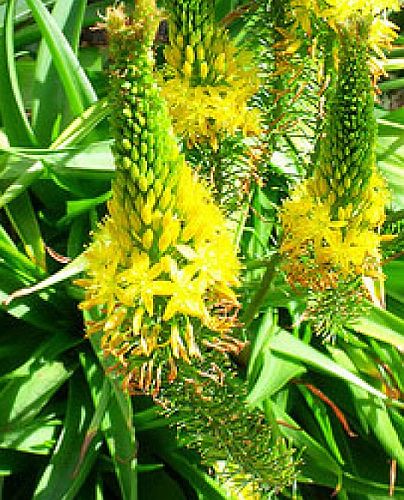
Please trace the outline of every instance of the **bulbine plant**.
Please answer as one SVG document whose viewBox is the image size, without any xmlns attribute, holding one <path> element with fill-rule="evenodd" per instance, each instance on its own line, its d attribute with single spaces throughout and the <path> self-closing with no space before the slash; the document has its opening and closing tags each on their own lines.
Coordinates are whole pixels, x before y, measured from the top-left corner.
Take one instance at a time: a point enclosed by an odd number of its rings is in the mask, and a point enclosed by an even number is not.
<svg viewBox="0 0 404 500">
<path fill-rule="evenodd" d="M 402 173 L 395 167 L 401 151 L 402 110 L 382 111 L 377 100 L 389 67 L 400 67 L 400 49 L 392 46 L 400 30 L 387 16 L 399 9 L 399 1 L 261 0 L 254 2 L 218 0 L 132 0 L 119 3 L 56 0 L 48 9 L 41 0 L 0 2 L 0 190 L 0 295 L 1 299 L 0 400 L 0 482 L 7 497 L 45 498 L 311 498 L 322 495 L 356 499 L 403 495 L 402 394 L 403 308 L 402 275 Z"/>
</svg>

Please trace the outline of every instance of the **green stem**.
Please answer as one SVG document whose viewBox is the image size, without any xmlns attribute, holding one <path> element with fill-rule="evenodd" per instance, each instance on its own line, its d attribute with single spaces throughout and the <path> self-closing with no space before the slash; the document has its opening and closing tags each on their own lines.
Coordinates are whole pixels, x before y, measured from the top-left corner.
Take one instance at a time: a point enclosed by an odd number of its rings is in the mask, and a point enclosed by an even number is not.
<svg viewBox="0 0 404 500">
<path fill-rule="evenodd" d="M 261 281 L 259 288 L 246 308 L 241 318 L 241 322 L 242 322 L 246 328 L 250 325 L 261 306 L 264 302 L 268 294 L 272 284 L 275 274 L 277 267 L 282 258 L 279 253 L 275 253 L 271 258 L 269 262 L 265 273 Z"/>
</svg>

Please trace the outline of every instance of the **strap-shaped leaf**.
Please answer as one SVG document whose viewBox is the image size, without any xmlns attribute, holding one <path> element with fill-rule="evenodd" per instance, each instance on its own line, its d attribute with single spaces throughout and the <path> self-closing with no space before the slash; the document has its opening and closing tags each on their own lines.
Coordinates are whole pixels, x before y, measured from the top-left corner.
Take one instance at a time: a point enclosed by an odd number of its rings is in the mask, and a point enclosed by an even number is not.
<svg viewBox="0 0 404 500">
<path fill-rule="evenodd" d="M 92 86 L 65 36 L 63 34 L 54 18 L 49 12 L 40 0 L 26 0 L 47 44 L 53 59 L 54 64 L 65 90 L 73 115 L 80 115 L 88 106 L 96 101 L 97 97 Z"/>
<path fill-rule="evenodd" d="M 7 3 L 3 27 L 0 27 L 0 112 L 7 137 L 10 144 L 14 145 L 31 146 L 36 144 L 36 139 L 30 125 L 26 114 L 22 96 L 18 81 L 15 63 L 14 44 L 14 25 L 13 18 L 16 0 L 11 0 Z"/>
<path fill-rule="evenodd" d="M 66 120 L 66 114 L 65 97 L 62 91 L 61 83 L 58 77 L 55 66 L 52 59 L 52 55 L 47 43 L 47 39 L 43 37 L 40 45 L 36 62 L 33 91 L 32 124 L 41 145 L 45 145 L 50 144 L 55 122 L 59 116 L 62 116 L 62 122 Z M 52 15 L 57 25 L 63 33 L 70 44 L 74 53 L 77 53 L 79 37 L 86 4 L 86 0 L 58 0 L 55 5 L 52 11 Z"/>
</svg>

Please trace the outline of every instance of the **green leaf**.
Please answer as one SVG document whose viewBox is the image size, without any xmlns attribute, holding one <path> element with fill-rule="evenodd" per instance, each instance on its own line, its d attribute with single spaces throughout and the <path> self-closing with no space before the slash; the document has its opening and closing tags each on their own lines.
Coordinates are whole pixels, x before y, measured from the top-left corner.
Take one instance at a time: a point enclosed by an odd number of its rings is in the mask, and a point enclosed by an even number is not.
<svg viewBox="0 0 404 500">
<path fill-rule="evenodd" d="M 313 415 L 325 441 L 329 449 L 340 464 L 344 465 L 344 460 L 334 435 L 333 424 L 328 414 L 326 405 L 311 393 L 308 388 L 301 384 L 298 387 Z"/>
<path fill-rule="evenodd" d="M 60 425 L 60 421 L 48 418 L 40 418 L 36 420 L 9 432 L 3 432 L 0 436 L 0 448 L 7 448 L 28 453 L 47 455 L 49 454 L 55 442 L 55 437 L 56 431 Z"/>
<path fill-rule="evenodd" d="M 109 105 L 107 99 L 102 99 L 89 107 L 78 117 L 69 124 L 51 145 L 50 148 L 54 150 L 66 148 L 83 140 L 95 127 L 99 123 L 108 115 L 109 109 Z"/>
<path fill-rule="evenodd" d="M 95 407 L 99 406 L 105 389 L 103 390 L 105 380 L 110 384 L 111 392 L 108 406 L 105 411 L 101 426 L 112 460 L 121 490 L 122 497 L 126 500 L 136 500 L 137 496 L 136 445 L 131 402 L 129 396 L 125 395 L 115 381 L 105 377 L 104 369 L 106 369 L 105 360 L 99 346 L 99 338 L 94 334 L 90 340 L 94 350 L 103 367 L 90 355 L 80 357 L 88 381 Z"/>
<path fill-rule="evenodd" d="M 63 281 L 79 274 L 86 269 L 87 263 L 85 255 L 81 254 L 76 258 L 61 269 L 35 285 L 25 288 L 18 289 L 9 295 L 3 302 L 8 305 L 14 300 L 37 292 L 43 290 Z"/>
<path fill-rule="evenodd" d="M 69 224 L 72 220 L 81 215 L 86 213 L 90 210 L 101 204 L 105 203 L 111 196 L 111 191 L 108 192 L 98 197 L 87 199 L 75 200 L 67 202 L 67 214 L 61 219 L 57 222 L 57 227 L 63 227 L 64 225 Z"/>
<path fill-rule="evenodd" d="M 17 429 L 24 423 L 33 419 L 39 412 L 57 390 L 70 376 L 72 372 L 72 368 L 59 361 L 51 361 L 43 364 L 40 368 L 33 372 L 27 377 L 10 381 L 0 392 L 0 429 L 5 430 Z"/>
<path fill-rule="evenodd" d="M 400 438 L 391 420 L 385 405 L 383 401 L 374 398 L 365 390 L 364 392 L 363 387 L 351 385 L 350 389 L 353 395 L 353 403 L 358 417 L 361 421 L 366 433 L 371 432 L 375 435 L 388 455 L 396 459 L 399 466 L 404 470 L 404 449 L 401 443 Z M 343 351 L 337 348 L 330 346 L 328 348 L 341 367 L 345 367 L 353 372 L 356 368 Z"/>
<path fill-rule="evenodd" d="M 89 392 L 81 373 L 77 373 L 70 379 L 66 414 L 59 440 L 54 453 L 39 482 L 33 497 L 36 500 L 52 500 L 57 498 L 74 499 L 81 486 L 85 480 L 98 454 L 102 440 L 95 434 L 91 436 L 91 443 L 83 451 L 83 444 L 88 437 L 86 433 L 91 421 L 93 406 Z"/>
<path fill-rule="evenodd" d="M 9 0 L 7 4 L 5 15 L 4 24 L 0 29 L 0 113 L 8 140 L 13 145 L 24 145 L 28 146 L 36 144 L 36 139 L 29 123 L 26 113 L 18 82 L 15 63 L 13 25 L 13 17 L 16 1 L 14 0 Z"/>
<path fill-rule="evenodd" d="M 388 295 L 389 295 L 398 301 L 404 304 L 404 282 L 403 278 L 404 274 L 404 261 L 400 260 L 394 260 L 383 266 L 383 271 L 387 277 L 386 284 L 386 291 Z"/>
<path fill-rule="evenodd" d="M 255 406 L 279 390 L 292 378 L 302 375 L 306 370 L 301 364 L 293 360 L 285 359 L 277 354 L 270 351 L 269 344 L 272 336 L 276 334 L 279 328 L 275 320 L 272 310 L 268 309 L 263 318 L 253 342 L 248 367 L 247 377 L 250 389 L 247 399 L 247 403 L 252 406 Z"/>
<path fill-rule="evenodd" d="M 64 95 L 60 93 L 61 83 L 58 79 L 56 71 L 52 61 L 52 56 L 44 37 L 41 42 L 38 52 L 34 81 L 33 96 L 32 119 L 33 128 L 40 144 L 45 145 L 50 143 L 54 125 L 58 115 L 63 115 L 64 109 Z M 69 42 L 73 52 L 77 52 L 78 42 L 86 5 L 86 0 L 57 0 L 52 12 L 52 16 L 56 24 Z M 52 28 L 48 26 L 49 31 Z"/>
<path fill-rule="evenodd" d="M 37 265 L 43 269 L 46 269 L 46 259 L 45 246 L 41 234 L 37 218 L 28 193 L 24 192 L 17 197 L 13 199 L 6 207 L 7 214 L 23 244 L 28 257 Z"/>
<path fill-rule="evenodd" d="M 404 348 L 404 337 L 402 333 L 404 332 L 404 320 L 397 317 L 397 316 L 377 307 L 372 306 L 370 312 L 350 324 L 354 330 L 365 335 L 382 341 L 395 346 L 403 351 Z"/>
<path fill-rule="evenodd" d="M 136 500 L 137 496 L 136 445 L 134 433 L 134 428 L 131 422 L 131 416 L 132 410 L 129 396 L 124 397 L 120 397 L 113 393 L 102 424 L 102 427 L 111 456 L 121 489 L 122 498 L 129 500 Z M 124 402 L 126 408 L 122 408 Z"/>
<path fill-rule="evenodd" d="M 51 53 L 54 64 L 66 93 L 72 112 L 76 116 L 80 115 L 86 108 L 98 99 L 91 85 L 70 45 L 61 31 L 56 21 L 51 15 L 44 5 L 40 0 L 26 0 L 38 25 Z"/>
<path fill-rule="evenodd" d="M 39 345 L 31 351 L 31 356 L 24 362 L 21 360 L 18 367 L 4 375 L 0 380 L 2 382 L 14 379 L 25 379 L 29 378 L 31 374 L 35 372 L 42 367 L 45 361 L 50 362 L 56 360 L 63 353 L 82 342 L 80 337 L 67 334 L 62 331 L 55 331 L 55 328 L 53 324 L 52 335 L 45 337 Z M 20 344 L 23 337 L 18 336 L 18 332 L 14 332 L 14 335 L 17 335 L 17 340 Z"/>
<path fill-rule="evenodd" d="M 44 166 L 43 163 L 38 161 L 33 164 L 25 170 L 23 174 L 18 177 L 11 185 L 7 187 L 0 197 L 0 209 L 13 200 L 21 194 L 39 177 L 40 177 L 44 170 Z"/>
<path fill-rule="evenodd" d="M 161 448 L 157 453 L 199 492 L 202 497 L 211 500 L 228 500 L 229 498 L 228 494 L 220 485 L 195 465 L 189 462 L 180 452 Z"/>
<path fill-rule="evenodd" d="M 270 339 L 270 348 L 275 351 L 293 359 L 297 360 L 304 364 L 311 366 L 316 369 L 342 379 L 348 383 L 355 385 L 372 395 L 383 400 L 388 400 L 387 396 L 348 370 L 333 361 L 329 358 L 312 347 L 306 344 L 299 339 L 294 337 L 284 330 L 279 330 L 277 334 Z"/>
<path fill-rule="evenodd" d="M 333 487 L 336 487 L 339 482 L 342 475 L 342 471 L 341 467 L 325 448 L 322 446 L 300 427 L 296 421 L 295 421 L 274 402 L 272 400 L 268 400 L 268 404 L 270 404 L 274 416 L 280 424 L 282 430 L 282 434 L 292 440 L 295 446 L 297 446 L 303 450 L 303 457 L 307 457 L 304 461 L 309 461 L 315 464 L 316 469 L 331 472 L 335 479 Z"/>
</svg>

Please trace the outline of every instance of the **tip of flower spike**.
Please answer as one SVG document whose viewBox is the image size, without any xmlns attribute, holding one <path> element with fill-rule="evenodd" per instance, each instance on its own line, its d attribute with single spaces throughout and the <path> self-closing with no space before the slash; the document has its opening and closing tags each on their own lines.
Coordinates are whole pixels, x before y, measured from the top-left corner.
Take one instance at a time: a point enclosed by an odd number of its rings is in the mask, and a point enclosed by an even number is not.
<svg viewBox="0 0 404 500">
<path fill-rule="evenodd" d="M 106 27 L 110 36 L 119 38 L 122 37 L 135 39 L 148 46 L 152 44 L 161 17 L 160 12 L 157 8 L 155 0 L 136 0 L 134 9 L 128 12 L 126 9 L 125 4 L 121 3 L 115 6 L 108 7 L 104 18 L 105 22 L 100 24 L 101 27 Z"/>
</svg>

